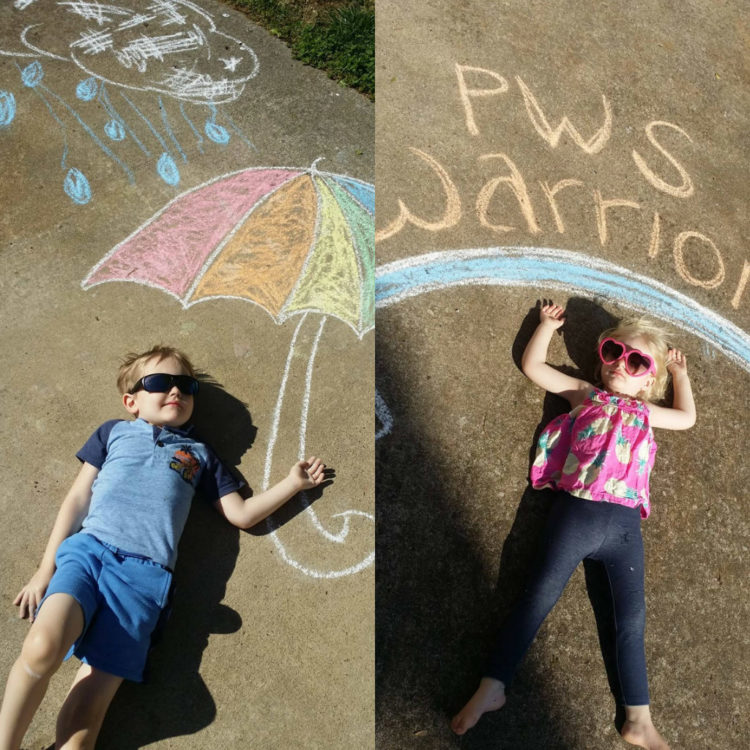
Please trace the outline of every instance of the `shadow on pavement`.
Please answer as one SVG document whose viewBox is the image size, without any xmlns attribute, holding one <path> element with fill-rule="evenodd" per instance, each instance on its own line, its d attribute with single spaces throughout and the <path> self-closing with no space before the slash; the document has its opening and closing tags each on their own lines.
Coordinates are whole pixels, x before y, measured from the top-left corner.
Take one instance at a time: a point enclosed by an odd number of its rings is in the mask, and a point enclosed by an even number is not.
<svg viewBox="0 0 750 750">
<path fill-rule="evenodd" d="M 476 689 L 501 611 L 511 603 L 523 580 L 523 560 L 528 557 L 545 517 L 545 503 L 537 492 L 524 499 L 505 546 L 497 596 L 494 583 L 488 576 L 470 532 L 461 522 L 461 503 L 445 493 L 450 466 L 433 446 L 420 414 L 410 406 L 408 378 L 400 372 L 393 330 L 378 339 L 377 382 L 379 390 L 394 413 L 395 430 L 379 442 L 376 453 L 377 498 L 376 507 L 376 708 L 377 746 L 385 748 L 420 747 L 420 738 L 432 748 L 495 748 L 501 738 L 504 747 L 540 747 L 575 750 L 562 736 L 563 730 L 551 716 L 544 676 L 529 662 L 513 689 L 521 698 L 516 705 L 486 716 L 469 734 L 457 738 L 449 728 L 450 720 Z M 521 351 L 531 333 L 527 325 L 521 332 Z"/>
<path fill-rule="evenodd" d="M 406 378 L 391 363 L 398 360 L 390 340 L 378 340 L 377 379 L 379 390 L 395 412 L 395 433 L 379 442 L 377 451 L 376 710 L 378 745 L 388 749 L 419 744 L 420 736 L 432 738 L 431 747 L 494 748 L 544 747 L 553 750 L 579 750 L 560 721 L 559 697 L 553 694 L 541 664 L 529 653 L 514 682 L 509 702 L 501 711 L 486 714 L 474 729 L 460 738 L 453 735 L 447 724 L 476 688 L 498 627 L 520 592 L 534 559 L 549 509 L 548 493 L 527 488 L 520 501 L 510 531 L 503 544 L 497 581 L 489 581 L 470 534 L 461 524 L 460 505 L 444 493 L 446 464 L 433 450 L 419 414 L 410 409 Z M 568 302 L 564 342 L 574 366 L 564 371 L 591 381 L 596 363 L 597 334 L 617 321 L 596 303 L 575 297 Z M 613 623 L 608 582 L 599 565 L 585 564 L 586 585 L 596 618 L 600 643 L 613 695 L 619 692 L 613 648 Z M 569 409 L 567 402 L 549 393 L 545 398 L 539 424 L 529 443 L 529 466 L 533 458 L 538 435 L 551 419 Z M 539 304 L 524 319 L 512 347 L 512 357 L 519 370 L 522 352 L 539 321 Z"/>
</svg>

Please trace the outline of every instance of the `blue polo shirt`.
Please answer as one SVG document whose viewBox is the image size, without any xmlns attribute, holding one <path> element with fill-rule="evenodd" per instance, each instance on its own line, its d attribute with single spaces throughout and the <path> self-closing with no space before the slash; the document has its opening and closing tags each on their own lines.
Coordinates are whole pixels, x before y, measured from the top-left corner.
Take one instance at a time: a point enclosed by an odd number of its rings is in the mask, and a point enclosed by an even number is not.
<svg viewBox="0 0 750 750">
<path fill-rule="evenodd" d="M 154 426 L 141 419 L 132 421 L 111 420 L 99 427 L 75 456 L 100 470 L 93 484 L 91 503 L 81 531 L 130 553 L 144 556 L 172 569 L 177 558 L 177 547 L 187 519 L 192 499 L 197 490 L 206 501 L 213 502 L 241 486 L 208 446 L 192 435 L 192 429 L 162 428 Z"/>
</svg>

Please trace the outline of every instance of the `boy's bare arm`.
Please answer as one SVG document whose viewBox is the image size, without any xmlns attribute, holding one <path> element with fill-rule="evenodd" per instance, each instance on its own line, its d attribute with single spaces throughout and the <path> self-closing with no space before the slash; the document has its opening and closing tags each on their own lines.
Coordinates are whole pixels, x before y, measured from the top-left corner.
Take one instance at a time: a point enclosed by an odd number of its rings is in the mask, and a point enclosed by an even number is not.
<svg viewBox="0 0 750 750">
<path fill-rule="evenodd" d="M 18 594 L 13 603 L 19 607 L 19 617 L 24 618 L 28 617 L 32 622 L 37 607 L 44 595 L 55 570 L 55 556 L 60 543 L 79 530 L 89 508 L 93 483 L 99 470 L 88 463 L 84 463 L 65 498 L 59 511 L 47 544 L 42 561 L 34 575 Z"/>
<path fill-rule="evenodd" d="M 267 490 L 244 500 L 238 492 L 233 492 L 220 498 L 214 504 L 218 511 L 233 525 L 245 529 L 252 527 L 273 513 L 298 492 L 318 486 L 324 481 L 325 465 L 318 459 L 312 457 L 306 461 L 299 461 L 291 469 L 287 477 Z"/>
</svg>

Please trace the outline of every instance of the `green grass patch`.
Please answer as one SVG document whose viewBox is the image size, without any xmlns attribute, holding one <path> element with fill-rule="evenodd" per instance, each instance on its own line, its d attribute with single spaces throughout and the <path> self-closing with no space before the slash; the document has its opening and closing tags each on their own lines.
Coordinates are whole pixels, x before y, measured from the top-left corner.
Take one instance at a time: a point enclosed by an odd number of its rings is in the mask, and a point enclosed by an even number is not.
<svg viewBox="0 0 750 750">
<path fill-rule="evenodd" d="M 374 0 L 231 0 L 254 21 L 287 43 L 295 57 L 304 63 L 325 71 L 332 77 L 374 99 L 375 89 L 375 33 Z"/>
</svg>

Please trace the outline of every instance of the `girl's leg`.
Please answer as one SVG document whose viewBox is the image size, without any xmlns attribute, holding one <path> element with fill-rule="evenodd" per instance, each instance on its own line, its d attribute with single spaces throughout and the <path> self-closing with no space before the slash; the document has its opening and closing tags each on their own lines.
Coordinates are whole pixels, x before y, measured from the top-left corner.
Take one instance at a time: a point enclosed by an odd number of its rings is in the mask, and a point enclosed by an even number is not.
<svg viewBox="0 0 750 750">
<path fill-rule="evenodd" d="M 645 605 L 643 544 L 640 527 L 640 518 L 636 518 L 637 525 L 614 523 L 606 544 L 602 546 L 596 558 L 604 564 L 609 581 L 612 598 L 615 629 L 615 650 L 617 670 L 624 705 L 641 706 L 649 704 L 649 697 L 644 640 L 645 636 L 646 609 Z M 638 514 L 636 509 L 617 508 L 621 515 L 628 513 Z"/>
<path fill-rule="evenodd" d="M 494 651 L 491 656 L 485 675 L 500 681 L 508 688 L 518 666 L 533 640 L 543 621 L 559 599 L 566 585 L 579 563 L 588 555 L 599 547 L 606 529 L 606 507 L 602 504 L 577 498 L 560 492 L 555 498 L 555 503 L 550 514 L 535 571 L 528 581 L 519 600 L 515 604 L 499 630 Z"/>
<path fill-rule="evenodd" d="M 632 744 L 650 750 L 670 750 L 668 744 L 658 732 L 652 722 L 648 705 L 640 706 L 625 706 L 626 719 L 621 731 L 622 738 Z"/>
<path fill-rule="evenodd" d="M 555 497 L 540 552 L 540 559 L 537 569 L 500 629 L 494 651 L 479 687 L 470 700 L 452 720 L 451 727 L 458 734 L 462 734 L 475 725 L 483 713 L 500 708 L 505 702 L 505 689 L 510 683 L 518 665 L 531 644 L 542 622 L 558 600 L 572 574 L 582 559 L 600 545 L 606 525 L 603 509 L 599 504 L 560 493 Z"/>
<path fill-rule="evenodd" d="M 56 734 L 56 750 L 76 750 L 94 747 L 106 713 L 116 692 L 124 679 L 84 664 L 79 670 L 58 716 Z"/>
<path fill-rule="evenodd" d="M 55 593 L 46 599 L 28 633 L 19 656 L 11 670 L 7 683 L 0 714 L 0 750 L 17 750 L 30 723 L 46 691 L 50 678 L 58 669 L 70 647 L 78 638 L 83 630 L 84 618 L 82 609 L 74 598 L 64 593 Z"/>
<path fill-rule="evenodd" d="M 618 518 L 613 520 L 611 531 L 596 557 L 603 562 L 609 579 L 613 600 L 616 634 L 615 639 L 618 676 L 625 705 L 626 719 L 621 731 L 623 738 L 632 744 L 651 750 L 669 750 L 668 745 L 654 727 L 650 715 L 644 639 L 645 625 L 644 558 L 639 513 L 638 509 L 616 508 Z"/>
</svg>

